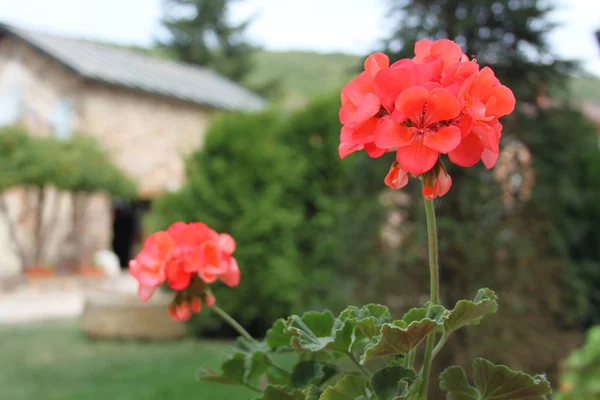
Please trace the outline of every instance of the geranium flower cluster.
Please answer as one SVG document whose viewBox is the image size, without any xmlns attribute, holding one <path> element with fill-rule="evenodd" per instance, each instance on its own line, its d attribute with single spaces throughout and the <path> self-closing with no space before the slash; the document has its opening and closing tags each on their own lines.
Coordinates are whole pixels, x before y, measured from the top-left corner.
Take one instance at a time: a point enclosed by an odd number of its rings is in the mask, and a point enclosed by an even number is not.
<svg viewBox="0 0 600 400">
<path fill-rule="evenodd" d="M 450 162 L 463 167 L 471 167 L 480 160 L 490 169 L 498 159 L 502 126 L 498 119 L 511 113 L 515 106 L 515 99 L 511 90 L 500 83 L 489 66 L 481 69 L 475 60 L 469 60 L 458 44 L 449 40 L 421 40 L 415 44 L 415 58 L 403 59 L 389 65 L 389 58 L 383 53 L 374 53 L 366 59 L 363 72 L 345 86 L 341 94 L 340 120 L 343 125 L 340 136 L 339 154 L 342 159 L 352 152 L 364 149 L 371 157 L 378 157 L 389 151 L 396 151 L 396 159 L 384 181 L 391 188 L 399 189 L 408 183 L 409 175 L 420 177 L 424 180 L 423 195 L 429 199 L 446 194 L 453 182 L 440 160 L 440 154 L 447 154 Z"/>
<path fill-rule="evenodd" d="M 235 251 L 236 243 L 230 235 L 225 233 L 220 234 L 203 223 L 190 223 L 176 222 L 165 231 L 156 232 L 147 238 L 140 253 L 129 264 L 130 273 L 139 283 L 138 295 L 143 302 L 149 300 L 159 286 L 166 282 L 177 292 L 169 310 L 170 315 L 176 320 L 188 320 L 194 312 L 201 311 L 201 300 L 209 307 L 214 305 L 215 299 L 210 290 L 208 285 L 219 280 L 232 288 L 240 283 L 240 273 L 236 260 L 232 255 Z"/>
</svg>

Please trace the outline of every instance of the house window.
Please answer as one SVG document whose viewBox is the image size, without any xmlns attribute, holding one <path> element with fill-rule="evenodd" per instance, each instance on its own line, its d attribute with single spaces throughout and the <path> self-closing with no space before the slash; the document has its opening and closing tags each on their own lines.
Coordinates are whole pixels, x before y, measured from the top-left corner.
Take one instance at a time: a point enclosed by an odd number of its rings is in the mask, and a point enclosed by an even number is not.
<svg viewBox="0 0 600 400">
<path fill-rule="evenodd" d="M 19 85 L 15 85 L 0 93 L 0 126 L 15 124 L 21 115 L 22 109 L 22 102 L 23 88 Z"/>
<path fill-rule="evenodd" d="M 68 97 L 63 97 L 56 103 L 53 109 L 51 117 L 51 124 L 55 137 L 60 140 L 66 140 L 72 137 L 73 132 L 74 110 L 74 102 L 72 98 Z"/>
</svg>

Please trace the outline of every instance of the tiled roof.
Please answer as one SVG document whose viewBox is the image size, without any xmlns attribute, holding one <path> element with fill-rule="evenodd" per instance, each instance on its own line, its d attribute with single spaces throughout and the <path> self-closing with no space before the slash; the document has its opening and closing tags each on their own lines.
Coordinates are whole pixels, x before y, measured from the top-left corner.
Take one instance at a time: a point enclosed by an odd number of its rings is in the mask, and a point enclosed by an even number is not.
<svg viewBox="0 0 600 400">
<path fill-rule="evenodd" d="M 88 41 L 56 36 L 23 29 L 8 25 L 0 24 L 0 33 L 6 32 L 26 42 L 30 45 L 58 61 L 84 78 L 105 83 L 139 90 L 221 109 L 240 111 L 252 111 L 261 109 L 266 105 L 262 98 L 248 90 L 211 71 L 201 67 L 157 58 L 134 51 Z"/>
</svg>

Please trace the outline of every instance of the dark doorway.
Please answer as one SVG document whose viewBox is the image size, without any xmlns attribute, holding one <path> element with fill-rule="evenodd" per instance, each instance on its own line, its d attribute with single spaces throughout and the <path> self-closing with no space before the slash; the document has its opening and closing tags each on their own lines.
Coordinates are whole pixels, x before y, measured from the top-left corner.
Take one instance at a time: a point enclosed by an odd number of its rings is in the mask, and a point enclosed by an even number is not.
<svg viewBox="0 0 600 400">
<path fill-rule="evenodd" d="M 144 211 L 148 209 L 149 202 L 145 201 L 130 201 L 117 199 L 113 201 L 113 233 L 112 248 L 119 259 L 121 268 L 126 269 L 130 259 L 134 256 L 133 252 L 134 248 L 141 240 L 142 216 Z"/>
</svg>

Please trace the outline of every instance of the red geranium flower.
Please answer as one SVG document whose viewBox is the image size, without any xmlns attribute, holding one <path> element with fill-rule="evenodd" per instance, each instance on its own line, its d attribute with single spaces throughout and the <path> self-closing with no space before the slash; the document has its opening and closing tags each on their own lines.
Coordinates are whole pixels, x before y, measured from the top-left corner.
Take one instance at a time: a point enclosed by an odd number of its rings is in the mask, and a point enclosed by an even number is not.
<svg viewBox="0 0 600 400">
<path fill-rule="evenodd" d="M 451 180 L 442 165 L 441 155 L 446 154 L 453 163 L 465 167 L 472 166 L 480 160 L 489 168 L 494 165 L 498 157 L 502 126 L 497 119 L 514 111 L 515 100 L 511 90 L 499 82 L 490 68 L 484 68 L 480 71 L 477 62 L 468 58 L 457 43 L 445 39 L 436 41 L 422 40 L 415 44 L 415 57 L 411 59 L 402 59 L 388 66 L 388 60 L 381 52 L 370 56 L 365 64 L 365 71 L 345 86 L 342 92 L 342 106 L 340 110 L 340 120 L 343 125 L 340 136 L 340 154 L 342 158 L 352 152 L 364 149 L 372 156 L 379 156 L 388 151 L 395 151 L 397 163 L 392 164 L 384 183 L 393 188 L 400 188 L 406 185 L 408 174 L 419 177 L 423 180 L 435 171 L 444 173 L 426 181 L 423 194 L 430 198 L 445 194 L 451 186 Z"/>
<path fill-rule="evenodd" d="M 203 223 L 192 223 L 176 222 L 165 231 L 155 233 L 146 240 L 142 251 L 130 264 L 131 275 L 139 282 L 139 296 L 144 301 L 148 300 L 158 286 L 167 281 L 170 287 L 178 292 L 170 310 L 171 316 L 179 320 L 188 320 L 192 312 L 199 312 L 201 308 L 200 297 L 210 306 L 216 302 L 207 285 L 219 280 L 232 288 L 240 283 L 240 272 L 237 262 L 233 256 L 236 246 L 235 240 L 228 234 L 220 234 Z"/>
</svg>

